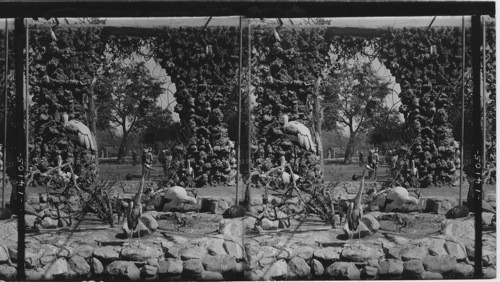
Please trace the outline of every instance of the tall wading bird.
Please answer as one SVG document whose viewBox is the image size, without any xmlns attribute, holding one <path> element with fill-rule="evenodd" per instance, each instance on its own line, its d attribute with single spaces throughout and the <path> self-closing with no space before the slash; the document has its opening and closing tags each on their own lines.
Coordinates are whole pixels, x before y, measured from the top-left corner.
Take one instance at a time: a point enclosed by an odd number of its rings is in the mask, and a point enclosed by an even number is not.
<svg viewBox="0 0 500 282">
<path fill-rule="evenodd" d="M 310 130 L 303 124 L 299 122 L 295 121 L 289 121 L 288 115 L 283 115 L 283 130 L 288 139 L 295 145 L 306 151 L 312 152 L 312 153 L 316 154 L 316 148 L 314 143 L 312 137 Z M 296 159 L 296 153 L 295 156 Z"/>
<path fill-rule="evenodd" d="M 97 151 L 96 141 L 94 136 L 86 125 L 81 122 L 77 120 L 69 120 L 69 116 L 66 112 L 62 113 L 64 125 L 64 130 L 68 138 L 73 141 L 79 146 L 91 151 L 92 153 Z"/>
<path fill-rule="evenodd" d="M 141 180 L 140 188 L 133 199 L 128 205 L 126 212 L 126 220 L 123 225 L 122 228 L 124 232 L 128 238 L 132 238 L 133 234 L 136 230 L 139 223 L 140 218 L 142 215 L 142 210 L 141 197 L 143 192 L 145 179 L 145 173 L 143 172 Z M 140 230 L 136 232 L 140 237 Z"/>
<path fill-rule="evenodd" d="M 358 229 L 360 221 L 363 216 L 363 209 L 361 201 L 363 192 L 364 191 L 365 181 L 366 170 L 374 170 L 370 166 L 366 165 L 363 169 L 363 172 L 361 178 L 361 184 L 356 196 L 353 201 L 348 203 L 348 207 L 346 215 L 347 226 L 349 230 L 349 236 L 351 240 L 354 234 Z M 360 244 L 360 235 L 358 232 L 358 247 Z"/>
</svg>

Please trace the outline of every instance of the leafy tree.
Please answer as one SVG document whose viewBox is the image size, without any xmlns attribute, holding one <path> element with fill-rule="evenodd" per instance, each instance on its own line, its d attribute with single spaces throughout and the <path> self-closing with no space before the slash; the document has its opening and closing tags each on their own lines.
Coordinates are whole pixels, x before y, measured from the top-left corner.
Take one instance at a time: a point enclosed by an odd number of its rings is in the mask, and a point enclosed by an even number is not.
<svg viewBox="0 0 500 282">
<path fill-rule="evenodd" d="M 399 117 L 399 112 L 387 108 L 383 108 L 378 118 L 377 118 L 372 121 L 372 127 L 368 131 L 368 142 L 378 147 L 383 147 L 386 149 L 394 149 L 400 144 L 404 128 L 404 124 Z"/>
<path fill-rule="evenodd" d="M 384 81 L 372 68 L 370 62 L 363 62 L 359 60 L 352 60 L 341 62 L 326 80 L 322 90 L 325 104 L 323 130 L 330 130 L 341 127 L 349 129 L 349 139 L 346 149 L 344 160 L 345 163 L 351 158 L 357 138 L 361 134 L 366 132 L 372 126 L 372 120 L 380 116 L 384 108 L 383 104 L 385 97 L 389 94 L 388 81 Z"/>
<path fill-rule="evenodd" d="M 176 139 L 176 130 L 177 128 L 172 118 L 172 112 L 168 109 L 163 109 L 157 106 L 151 109 L 150 113 L 145 116 L 141 124 L 141 130 L 140 134 L 142 143 L 154 146 L 155 142 L 164 143 L 168 141 L 172 141 Z"/>
<path fill-rule="evenodd" d="M 151 116 L 153 110 L 155 110 L 157 98 L 163 93 L 162 82 L 152 76 L 146 66 L 144 62 L 128 61 L 114 61 L 107 66 L 103 71 L 103 75 L 95 87 L 98 118 L 98 128 L 102 129 L 112 126 L 117 126 L 121 129 L 122 135 L 122 139 L 119 148 L 117 163 L 123 162 L 126 151 L 127 142 L 130 135 L 136 132 L 140 129 L 143 124 L 144 120 Z"/>
</svg>

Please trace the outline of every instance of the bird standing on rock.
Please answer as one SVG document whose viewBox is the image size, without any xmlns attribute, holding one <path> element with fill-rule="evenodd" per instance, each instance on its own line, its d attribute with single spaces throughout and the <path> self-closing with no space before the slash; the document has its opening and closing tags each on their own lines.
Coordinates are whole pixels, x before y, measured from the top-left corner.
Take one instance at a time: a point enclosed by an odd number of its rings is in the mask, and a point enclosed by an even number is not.
<svg viewBox="0 0 500 282">
<path fill-rule="evenodd" d="M 354 234 L 358 229 L 360 221 L 363 216 L 363 208 L 361 203 L 362 195 L 364 190 L 366 169 L 371 170 L 373 169 L 367 165 L 363 168 L 363 172 L 361 176 L 361 184 L 356 196 L 353 201 L 348 203 L 348 209 L 346 215 L 347 226 L 350 232 L 350 240 Z M 360 235 L 358 233 L 358 239 L 360 239 Z M 360 245 L 360 241 L 358 241 L 358 245 Z"/>
<path fill-rule="evenodd" d="M 310 130 L 303 124 L 299 122 L 295 121 L 289 121 L 288 115 L 284 115 L 283 118 L 284 126 L 283 124 L 283 129 L 287 138 L 289 138 L 292 143 L 301 148 L 312 153 L 316 154 L 316 148 L 314 143 L 312 137 Z"/>
<path fill-rule="evenodd" d="M 69 120 L 69 116 L 66 112 L 62 113 L 64 125 L 64 130 L 68 138 L 73 141 L 79 146 L 91 151 L 96 153 L 97 149 L 95 138 L 88 127 L 80 121 L 76 120 Z"/>
<path fill-rule="evenodd" d="M 287 138 L 295 145 L 306 151 L 313 152 L 311 153 L 316 154 L 317 150 L 310 131 L 305 125 L 299 122 L 295 121 L 289 121 L 288 115 L 283 115 L 283 130 Z M 296 163 L 297 157 L 295 152 L 295 161 Z"/>
</svg>

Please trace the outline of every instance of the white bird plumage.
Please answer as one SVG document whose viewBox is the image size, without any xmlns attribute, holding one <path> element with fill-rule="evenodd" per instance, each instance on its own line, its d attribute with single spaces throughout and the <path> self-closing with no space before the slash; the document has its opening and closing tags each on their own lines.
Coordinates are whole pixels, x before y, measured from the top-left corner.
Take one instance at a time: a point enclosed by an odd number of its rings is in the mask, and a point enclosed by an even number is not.
<svg viewBox="0 0 500 282">
<path fill-rule="evenodd" d="M 399 186 L 391 188 L 389 188 L 387 192 L 386 199 L 384 204 L 384 208 L 385 212 L 390 212 L 394 210 L 399 209 L 405 204 L 407 203 L 418 204 L 418 199 L 409 195 L 408 190 L 403 187 Z"/>
<path fill-rule="evenodd" d="M 164 198 L 166 202 L 163 208 L 163 211 L 166 212 L 170 211 L 171 209 L 179 207 L 185 203 L 197 204 L 197 200 L 194 197 L 188 196 L 186 191 L 183 187 L 177 186 L 173 186 L 175 187 L 172 187 L 165 193 Z"/>
<path fill-rule="evenodd" d="M 284 115 L 283 118 L 284 123 L 283 128 L 285 134 L 290 140 L 294 144 L 298 146 L 307 151 L 314 152 L 312 153 L 316 154 L 316 148 L 314 143 L 312 137 L 310 130 L 303 124 L 299 122 L 295 121 L 289 121 L 288 115 Z"/>
<path fill-rule="evenodd" d="M 76 142 L 76 144 L 90 151 L 95 152 L 97 149 L 95 138 L 88 127 L 81 122 L 76 120 L 69 120 L 69 117 L 67 113 L 63 113 L 64 130 L 67 137 L 71 140 Z"/>
</svg>

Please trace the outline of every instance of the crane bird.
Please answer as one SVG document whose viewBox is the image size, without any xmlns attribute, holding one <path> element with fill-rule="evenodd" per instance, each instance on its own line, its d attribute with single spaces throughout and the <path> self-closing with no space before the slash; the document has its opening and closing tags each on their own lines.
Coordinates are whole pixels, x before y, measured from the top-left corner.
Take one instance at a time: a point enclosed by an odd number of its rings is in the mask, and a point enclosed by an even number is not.
<svg viewBox="0 0 500 282">
<path fill-rule="evenodd" d="M 360 187 L 355 198 L 350 202 L 348 202 L 348 207 L 346 215 L 347 226 L 350 232 L 350 240 L 354 234 L 358 229 L 360 221 L 363 216 L 363 209 L 361 201 L 363 192 L 364 191 L 365 181 L 366 170 L 374 170 L 370 166 L 367 165 L 363 168 L 363 172 L 361 176 L 361 182 Z M 358 245 L 360 245 L 360 236 L 358 233 Z"/>
<path fill-rule="evenodd" d="M 69 120 L 69 116 L 66 112 L 62 113 L 64 125 L 64 130 L 68 138 L 73 141 L 79 146 L 91 151 L 96 153 L 97 149 L 95 138 L 88 127 L 81 122 L 77 120 Z"/>
<path fill-rule="evenodd" d="M 185 203 L 197 204 L 197 202 L 196 198 L 187 195 L 187 194 L 186 190 L 182 187 L 178 186 L 173 186 L 175 187 L 172 187 L 165 193 L 164 198 L 166 202 L 164 206 L 163 207 L 163 211 L 166 212 L 170 211 L 171 209 L 179 207 Z"/>
<path fill-rule="evenodd" d="M 299 122 L 295 121 L 289 121 L 288 115 L 283 115 L 283 130 L 288 139 L 295 145 L 301 148 L 307 152 L 308 151 L 316 154 L 316 148 L 314 143 L 312 137 L 310 130 L 303 124 Z"/>
<path fill-rule="evenodd" d="M 193 186 L 194 175 L 194 171 L 190 164 L 190 160 L 188 158 L 187 162 L 187 166 L 185 170 L 188 186 L 191 187 Z"/>
<path fill-rule="evenodd" d="M 142 210 L 141 197 L 143 192 L 145 179 L 145 173 L 143 172 L 141 180 L 140 188 L 131 202 L 129 203 L 126 211 L 127 219 L 122 227 L 123 231 L 124 231 L 128 238 L 132 238 L 134 232 L 139 224 L 139 221 L 142 214 Z M 140 232 L 138 232 L 138 236 L 140 236 Z"/>
<path fill-rule="evenodd" d="M 391 188 L 387 191 L 386 199 L 384 203 L 383 210 L 385 210 L 385 212 L 390 212 L 397 209 L 401 209 L 402 206 L 407 203 L 416 204 L 418 204 L 418 199 L 409 195 L 407 190 L 403 187 L 399 186 Z"/>
</svg>

